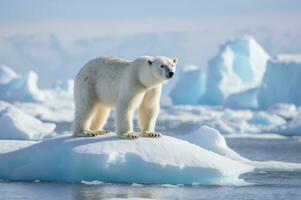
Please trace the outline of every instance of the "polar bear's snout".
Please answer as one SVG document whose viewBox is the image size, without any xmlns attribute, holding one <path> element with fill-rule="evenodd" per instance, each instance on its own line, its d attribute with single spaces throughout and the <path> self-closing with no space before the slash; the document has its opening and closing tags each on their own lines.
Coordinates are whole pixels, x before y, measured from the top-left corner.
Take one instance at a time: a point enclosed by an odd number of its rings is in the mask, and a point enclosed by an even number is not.
<svg viewBox="0 0 301 200">
<path fill-rule="evenodd" d="M 174 74 L 174 72 L 169 72 L 168 74 L 168 78 L 172 78 Z"/>
</svg>

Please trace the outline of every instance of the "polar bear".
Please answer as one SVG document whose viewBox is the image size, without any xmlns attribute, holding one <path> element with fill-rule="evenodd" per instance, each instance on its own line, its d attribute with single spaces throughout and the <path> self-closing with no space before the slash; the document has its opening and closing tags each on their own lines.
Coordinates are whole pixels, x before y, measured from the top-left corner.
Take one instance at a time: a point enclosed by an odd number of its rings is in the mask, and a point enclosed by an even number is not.
<svg viewBox="0 0 301 200">
<path fill-rule="evenodd" d="M 155 126 L 160 107 L 160 100 L 162 84 L 174 76 L 178 59 L 161 56 L 156 57 L 144 56 L 131 61 L 116 57 L 103 57 L 94 59 L 85 64 L 76 77 L 74 85 L 75 115 L 73 126 L 73 134 L 76 136 L 94 136 L 103 134 L 109 132 L 103 129 L 111 109 L 115 109 L 116 117 L 116 132 L 121 137 L 131 139 L 135 139 L 139 136 L 133 130 L 133 120 L 135 111 L 139 108 L 139 126 L 141 130 L 141 136 L 148 137 L 161 137 L 160 133 L 155 132 Z"/>
</svg>

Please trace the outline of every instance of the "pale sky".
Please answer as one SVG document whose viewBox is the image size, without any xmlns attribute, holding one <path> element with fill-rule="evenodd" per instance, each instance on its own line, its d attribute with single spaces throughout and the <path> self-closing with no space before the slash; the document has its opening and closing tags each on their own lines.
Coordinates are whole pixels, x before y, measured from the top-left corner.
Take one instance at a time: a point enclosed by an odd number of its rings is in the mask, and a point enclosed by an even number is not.
<svg viewBox="0 0 301 200">
<path fill-rule="evenodd" d="M 72 78 L 82 64 L 96 56 L 111 55 L 126 57 L 130 59 L 143 55 L 158 55 L 177 56 L 181 60 L 180 65 L 194 64 L 205 68 L 209 59 L 217 53 L 219 45 L 229 38 L 238 37 L 245 34 L 252 35 L 263 47 L 268 53 L 274 56 L 280 53 L 288 53 L 301 54 L 301 0 L 230 0 L 226 1 L 216 0 L 205 1 L 199 0 L 157 1 L 159 0 L 146 1 L 130 0 L 126 1 L 106 0 L 90 0 L 84 1 L 72 0 L 28 0 L 24 1 L 10 0 L 0 0 L 0 64 L 6 64 L 22 74 L 31 69 L 37 71 L 41 78 L 41 83 L 47 85 L 51 84 L 54 78 L 59 79 Z"/>
</svg>

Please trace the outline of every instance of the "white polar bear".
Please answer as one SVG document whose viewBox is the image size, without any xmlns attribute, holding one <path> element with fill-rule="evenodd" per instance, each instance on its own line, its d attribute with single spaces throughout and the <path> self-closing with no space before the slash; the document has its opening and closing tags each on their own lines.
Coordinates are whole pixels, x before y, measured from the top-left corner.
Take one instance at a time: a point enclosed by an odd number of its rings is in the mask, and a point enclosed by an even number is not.
<svg viewBox="0 0 301 200">
<path fill-rule="evenodd" d="M 155 126 L 160 107 L 159 105 L 162 85 L 165 81 L 173 77 L 176 70 L 177 58 L 173 59 L 161 56 L 157 57 L 145 56 L 132 61 L 127 60 L 115 57 L 110 57 L 96 58 L 85 64 L 76 77 L 74 85 L 75 113 L 75 118 L 73 126 L 73 132 L 75 136 L 95 136 L 108 132 L 103 129 L 112 107 L 116 109 L 116 131 L 121 137 L 125 137 L 131 139 L 136 139 L 137 137 L 133 130 L 133 120 L 135 111 L 139 106 L 139 126 L 144 137 L 160 137 L 160 133 L 155 132 Z"/>
</svg>

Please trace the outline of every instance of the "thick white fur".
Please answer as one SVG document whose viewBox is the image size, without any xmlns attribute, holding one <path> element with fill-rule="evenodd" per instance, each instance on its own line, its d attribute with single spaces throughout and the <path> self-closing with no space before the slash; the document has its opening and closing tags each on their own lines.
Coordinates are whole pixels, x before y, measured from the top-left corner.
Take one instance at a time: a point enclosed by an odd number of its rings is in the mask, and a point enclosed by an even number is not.
<svg viewBox="0 0 301 200">
<path fill-rule="evenodd" d="M 80 135 L 95 131 L 102 131 L 110 112 L 112 108 L 116 108 L 116 132 L 120 135 L 133 134 L 133 119 L 135 110 L 139 108 L 139 125 L 142 132 L 155 133 L 155 126 L 160 107 L 159 103 L 161 94 L 161 88 L 163 83 L 171 77 L 167 77 L 169 72 L 175 73 L 177 60 L 161 56 L 157 57 L 145 56 L 132 61 L 128 61 L 120 58 L 112 57 L 106 57 L 93 59 L 84 66 L 76 76 L 74 88 L 75 110 L 75 118 L 73 126 L 73 131 L 74 135 Z"/>
</svg>

